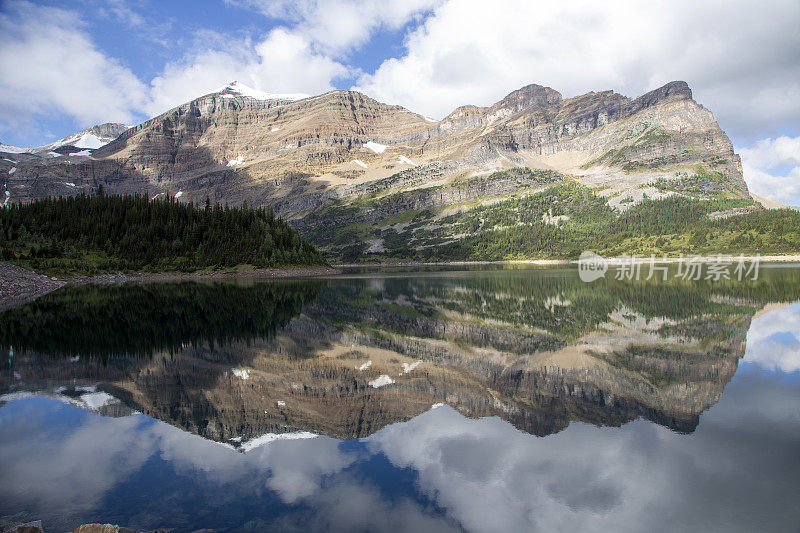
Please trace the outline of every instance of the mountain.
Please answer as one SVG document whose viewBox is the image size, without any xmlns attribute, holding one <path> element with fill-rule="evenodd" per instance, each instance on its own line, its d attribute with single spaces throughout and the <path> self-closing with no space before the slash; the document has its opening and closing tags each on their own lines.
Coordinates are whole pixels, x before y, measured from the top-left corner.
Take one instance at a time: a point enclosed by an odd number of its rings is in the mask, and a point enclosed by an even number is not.
<svg viewBox="0 0 800 533">
<path fill-rule="evenodd" d="M 131 126 L 119 123 L 104 123 L 92 127 L 48 144 L 32 148 L 21 148 L 0 143 L 0 153 L 15 154 L 34 154 L 44 157 L 51 157 L 70 154 L 70 151 L 77 152 L 76 148 L 84 150 L 94 150 L 112 141 Z"/>
<path fill-rule="evenodd" d="M 132 126 L 119 123 L 103 123 L 71 135 L 49 144 L 32 149 L 33 152 L 46 152 L 53 151 L 62 147 L 70 147 L 94 150 L 112 141 Z"/>
<path fill-rule="evenodd" d="M 9 145 L 3 144 L 5 143 L 0 142 L 0 152 L 10 154 L 24 153 L 29 149 Z"/>
<path fill-rule="evenodd" d="M 633 99 L 608 90 L 565 99 L 553 89 L 536 85 L 523 86 L 490 107 L 462 106 L 438 122 L 398 106 L 384 104 L 358 92 L 338 90 L 315 96 L 268 94 L 234 82 L 129 129 L 83 158 L 9 157 L 0 162 L 0 176 L 13 165 L 18 169 L 7 180 L 12 203 L 47 196 L 92 192 L 101 184 L 109 193 L 178 194 L 182 201 L 217 201 L 235 204 L 270 205 L 316 244 L 338 257 L 394 256 L 424 258 L 432 248 L 462 240 L 463 236 L 531 222 L 515 219 L 504 225 L 472 227 L 472 219 L 487 220 L 477 210 L 500 204 L 502 218 L 518 208 L 507 202 L 538 193 L 553 185 L 577 187 L 601 198 L 606 208 L 618 214 L 647 200 L 675 196 L 716 200 L 703 205 L 721 216 L 759 211 L 743 180 L 740 158 L 710 111 L 693 100 L 687 83 L 676 81 Z M 562 213 L 557 209 L 535 214 L 540 224 L 562 227 L 581 217 L 580 213 Z M 457 257 L 476 258 L 471 250 L 452 251 Z M 451 231 L 454 221 L 467 224 L 459 233 Z"/>
<path fill-rule="evenodd" d="M 217 89 L 212 94 L 228 95 L 231 97 L 239 96 L 248 97 L 260 100 L 284 100 L 291 101 L 298 100 L 310 97 L 310 95 L 303 93 L 299 93 L 279 94 L 269 93 L 251 88 L 237 81 L 234 81 Z"/>
<path fill-rule="evenodd" d="M 701 164 L 722 172 L 728 184 L 746 196 L 739 157 L 710 112 L 692 100 L 691 91 L 684 82 L 674 82 L 633 100 L 608 90 L 564 100 L 558 92 L 535 84 L 519 89 L 491 107 L 461 106 L 438 123 L 398 106 L 383 104 L 357 92 L 339 90 L 313 97 L 265 94 L 235 82 L 129 129 L 94 155 L 91 160 L 48 169 L 48 188 L 58 193 L 57 179 L 82 177 L 84 186 L 106 185 L 119 190 L 154 193 L 181 189 L 186 199 L 203 200 L 206 195 L 221 201 L 276 204 L 303 197 L 310 203 L 322 191 L 375 181 L 413 167 L 438 166 L 421 172 L 429 182 L 447 180 L 455 176 L 514 167 L 544 168 L 571 174 L 588 183 L 613 183 L 618 190 Z M 44 149 L 66 145 L 89 148 L 121 132 L 121 128 L 102 138 L 97 130 L 101 125 L 40 148 Z M 90 146 L 80 144 L 94 138 L 101 139 Z M 108 170 L 98 174 L 97 160 Z M 28 172 L 20 168 L 18 180 Z M 111 179 L 122 174 L 127 180 Z"/>
</svg>

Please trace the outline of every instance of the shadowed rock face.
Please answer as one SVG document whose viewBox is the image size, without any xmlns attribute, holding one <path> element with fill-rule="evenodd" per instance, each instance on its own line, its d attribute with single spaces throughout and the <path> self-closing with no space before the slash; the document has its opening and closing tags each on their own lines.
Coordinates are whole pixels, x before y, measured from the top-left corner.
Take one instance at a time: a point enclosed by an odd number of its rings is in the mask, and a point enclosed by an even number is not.
<svg viewBox="0 0 800 533">
<path fill-rule="evenodd" d="M 85 287 L 51 294 L 0 317 L 0 348 L 14 352 L 2 365 L 0 392 L 59 395 L 108 415 L 123 415 L 131 408 L 216 441 L 245 441 L 267 433 L 307 431 L 343 438 L 366 437 L 388 424 L 409 419 L 443 402 L 469 417 L 498 416 L 531 434 L 546 435 L 562 430 L 572 421 L 615 426 L 642 417 L 684 433 L 694 431 L 702 412 L 718 401 L 743 356 L 751 315 L 766 302 L 797 299 L 797 285 L 768 280 L 749 291 L 748 299 L 728 299 L 729 288 L 686 284 L 651 286 L 611 282 L 589 286 L 569 277 L 510 271 L 448 277 L 402 277 L 330 280 L 325 287 L 300 283 L 275 286 L 131 286 L 126 289 Z M 168 300 L 182 309 L 182 320 L 170 323 L 163 318 Z M 113 400 L 100 404 L 85 395 L 89 389 L 105 393 Z M 208 305 L 217 310 L 213 320 L 206 319 Z M 96 323 L 96 337 L 82 324 Z M 117 331 L 114 343 L 107 340 L 110 331 Z"/>
<path fill-rule="evenodd" d="M 383 104 L 355 91 L 337 91 L 298 100 L 276 98 L 261 100 L 225 90 L 198 98 L 128 130 L 88 156 L 60 157 L 17 154 L 0 163 L 0 175 L 17 168 L 7 179 L 12 201 L 26 201 L 48 195 L 66 195 L 93 191 L 101 184 L 111 193 L 181 194 L 182 201 L 203 201 L 207 196 L 216 201 L 280 206 L 283 213 L 300 217 L 308 210 L 320 208 L 333 190 L 347 196 L 360 194 L 359 189 L 347 186 L 372 183 L 416 166 L 420 166 L 420 186 L 429 186 L 462 175 L 511 166 L 550 169 L 575 176 L 594 186 L 613 182 L 650 181 L 659 176 L 674 177 L 676 173 L 702 165 L 722 173 L 729 184 L 743 196 L 748 194 L 742 176 L 740 160 L 712 113 L 697 104 L 685 82 L 673 82 L 633 100 L 611 91 L 588 94 L 565 100 L 555 90 L 530 84 L 489 107 L 463 106 L 440 121 L 432 121 L 401 107 Z"/>
</svg>

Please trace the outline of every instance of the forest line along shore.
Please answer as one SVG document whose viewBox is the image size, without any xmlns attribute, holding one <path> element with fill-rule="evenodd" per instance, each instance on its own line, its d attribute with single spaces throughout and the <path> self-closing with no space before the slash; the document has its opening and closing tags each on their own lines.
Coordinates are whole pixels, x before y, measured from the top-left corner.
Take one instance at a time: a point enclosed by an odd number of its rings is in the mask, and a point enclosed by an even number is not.
<svg viewBox="0 0 800 533">
<path fill-rule="evenodd" d="M 282 268 L 258 269 L 242 271 L 180 272 L 130 273 L 110 273 L 94 275 L 83 275 L 67 277 L 56 277 L 38 274 L 31 270 L 10 263 L 0 262 L 0 312 L 13 308 L 33 300 L 66 285 L 120 285 L 126 283 L 168 282 L 191 281 L 211 281 L 240 279 L 257 280 L 308 278 L 334 275 L 340 273 L 338 269 L 327 266 L 294 266 Z"/>
</svg>

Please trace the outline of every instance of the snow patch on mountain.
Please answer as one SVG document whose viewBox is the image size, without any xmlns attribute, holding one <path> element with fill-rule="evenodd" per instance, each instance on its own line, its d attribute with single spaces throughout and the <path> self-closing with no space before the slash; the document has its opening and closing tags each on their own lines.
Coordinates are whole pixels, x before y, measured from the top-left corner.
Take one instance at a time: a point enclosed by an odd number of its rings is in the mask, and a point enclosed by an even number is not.
<svg viewBox="0 0 800 533">
<path fill-rule="evenodd" d="M 419 366 L 422 362 L 423 361 L 415 361 L 415 362 L 408 364 L 410 363 L 402 363 L 403 369 L 403 374 L 407 374 Z"/>
<path fill-rule="evenodd" d="M 306 431 L 299 431 L 301 432 L 284 433 L 280 434 L 268 433 L 250 440 L 242 444 L 240 449 L 245 452 L 248 452 L 254 449 L 278 440 L 293 440 L 308 439 L 317 437 L 319 435 Z"/>
<path fill-rule="evenodd" d="M 119 400 L 107 393 L 102 391 L 98 392 L 90 392 L 80 396 L 80 400 L 91 410 L 99 410 L 101 407 L 119 402 Z"/>
<path fill-rule="evenodd" d="M 27 148 L 22 148 L 1 143 L 0 144 L 0 152 L 13 153 L 26 153 L 31 150 Z"/>
<path fill-rule="evenodd" d="M 365 169 L 367 168 L 367 165 L 363 162 L 361 160 L 357 160 L 357 159 L 350 162 L 351 163 L 355 164 Z"/>
<path fill-rule="evenodd" d="M 235 376 L 245 380 L 249 379 L 250 375 L 250 371 L 246 369 L 234 368 L 233 367 L 232 372 Z"/>
<path fill-rule="evenodd" d="M 231 98 L 237 96 L 243 96 L 261 100 L 289 100 L 294 101 L 310 97 L 310 95 L 303 93 L 269 93 L 252 88 L 237 81 L 234 81 L 215 90 L 213 93 L 221 93 L 223 97 Z"/>
<path fill-rule="evenodd" d="M 387 146 L 373 141 L 369 141 L 362 146 L 378 154 L 382 154 L 386 150 Z"/>
<path fill-rule="evenodd" d="M 51 151 L 63 146 L 71 146 L 91 150 L 97 149 L 107 144 L 115 139 L 122 133 L 131 127 L 127 125 L 115 123 L 108 123 L 98 125 L 68 136 L 49 144 L 26 150 L 27 152 L 34 153 L 47 151 Z"/>
<path fill-rule="evenodd" d="M 68 142 L 64 143 L 80 148 L 95 149 L 99 148 L 106 143 L 97 136 L 91 133 L 87 133 L 79 134 L 80 136 L 73 142 Z"/>
<path fill-rule="evenodd" d="M 369 386 L 374 388 L 378 388 L 395 383 L 395 381 L 388 376 L 384 374 L 375 379 L 368 382 Z"/>
<path fill-rule="evenodd" d="M 240 155 L 235 158 L 228 161 L 227 166 L 230 167 L 241 165 L 244 163 L 243 157 Z"/>
</svg>

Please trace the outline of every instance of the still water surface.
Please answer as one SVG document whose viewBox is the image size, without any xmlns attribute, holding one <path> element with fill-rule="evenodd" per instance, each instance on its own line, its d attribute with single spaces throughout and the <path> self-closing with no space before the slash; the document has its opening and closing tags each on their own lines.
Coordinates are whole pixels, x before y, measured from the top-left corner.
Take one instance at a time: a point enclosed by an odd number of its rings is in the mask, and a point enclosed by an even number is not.
<svg viewBox="0 0 800 533">
<path fill-rule="evenodd" d="M 186 532 L 203 527 L 220 531 L 305 530 L 523 531 L 586 530 L 644 531 L 794 531 L 800 520 L 800 267 L 763 265 L 758 281 L 616 281 L 612 275 L 587 285 L 573 269 L 506 269 L 352 274 L 332 279 L 266 283 L 164 284 L 65 288 L 0 316 L 0 399 L 0 515 L 6 522 L 43 519 L 46 531 L 63 531 L 88 522 L 114 523 L 140 529 L 164 527 Z"/>
</svg>

